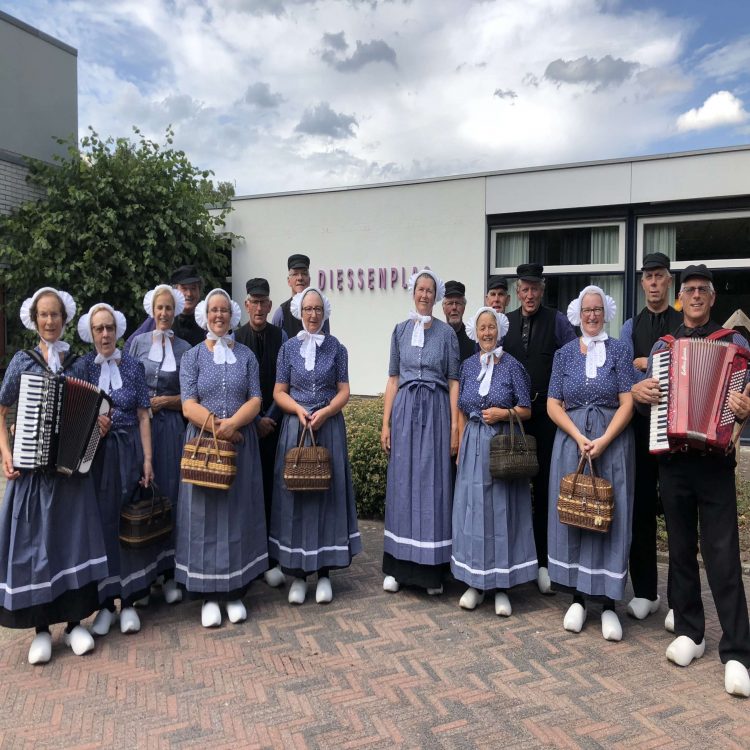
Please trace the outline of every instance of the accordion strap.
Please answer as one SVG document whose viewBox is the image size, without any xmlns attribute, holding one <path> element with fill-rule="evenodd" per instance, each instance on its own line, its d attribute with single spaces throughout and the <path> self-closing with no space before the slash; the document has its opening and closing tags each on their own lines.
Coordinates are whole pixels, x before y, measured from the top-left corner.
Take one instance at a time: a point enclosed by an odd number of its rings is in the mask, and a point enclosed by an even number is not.
<svg viewBox="0 0 750 750">
<path fill-rule="evenodd" d="M 41 354 L 34 349 L 27 349 L 23 352 L 48 372 L 52 372 L 52 371 L 47 362 L 41 355 Z M 78 359 L 78 355 L 70 351 L 69 351 L 64 358 L 61 365 L 63 371 L 69 367 Z"/>
</svg>

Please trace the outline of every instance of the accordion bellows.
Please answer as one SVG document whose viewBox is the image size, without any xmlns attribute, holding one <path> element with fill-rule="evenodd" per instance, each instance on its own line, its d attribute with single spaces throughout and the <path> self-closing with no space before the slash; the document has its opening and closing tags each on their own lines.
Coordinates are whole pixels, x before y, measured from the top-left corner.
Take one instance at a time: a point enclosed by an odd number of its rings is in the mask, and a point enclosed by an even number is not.
<svg viewBox="0 0 750 750">
<path fill-rule="evenodd" d="M 324 447 L 316 445 L 312 428 L 307 424 L 302 431 L 298 447 L 289 449 L 285 456 L 283 478 L 287 490 L 300 492 L 309 491 L 324 491 L 329 489 L 332 476 L 331 463 L 329 451 Z M 307 434 L 310 438 L 311 445 L 306 447 L 305 442 Z"/>
<path fill-rule="evenodd" d="M 557 506 L 560 523 L 602 533 L 609 532 L 614 512 L 614 494 L 612 484 L 607 480 L 594 475 L 590 456 L 583 454 L 580 460 L 576 472 L 563 476 L 560 487 Z M 588 461 L 590 475 L 582 474 Z"/>
<path fill-rule="evenodd" d="M 223 440 L 216 437 L 214 415 L 210 413 L 204 421 L 199 435 L 187 441 L 184 447 L 180 465 L 182 481 L 209 488 L 227 490 L 231 487 L 236 475 L 236 449 L 230 441 Z M 209 418 L 211 422 L 211 435 L 204 435 Z"/>
</svg>

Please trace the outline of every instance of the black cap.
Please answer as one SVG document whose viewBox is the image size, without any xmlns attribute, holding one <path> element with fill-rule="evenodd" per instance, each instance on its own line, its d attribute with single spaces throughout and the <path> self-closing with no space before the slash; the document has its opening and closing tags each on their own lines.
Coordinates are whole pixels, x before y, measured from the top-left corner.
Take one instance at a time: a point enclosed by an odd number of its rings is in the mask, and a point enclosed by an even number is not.
<svg viewBox="0 0 750 750">
<path fill-rule="evenodd" d="M 299 268 L 304 268 L 309 269 L 310 265 L 310 261 L 309 257 L 303 254 L 294 254 L 288 257 L 288 270 L 291 270 Z"/>
<path fill-rule="evenodd" d="M 670 259 L 666 254 L 659 252 L 654 252 L 646 255 L 643 260 L 642 271 L 651 270 L 657 268 L 664 268 L 668 270 L 670 269 Z"/>
<path fill-rule="evenodd" d="M 252 278 L 246 282 L 246 293 L 253 296 L 266 297 L 270 295 L 270 287 L 268 282 L 266 279 L 258 277 L 259 278 Z"/>
<path fill-rule="evenodd" d="M 522 264 L 517 267 L 517 276 L 519 280 L 530 282 L 541 282 L 543 273 L 543 265 L 536 263 L 529 263 L 525 264 Z"/>
<path fill-rule="evenodd" d="M 690 265 L 681 272 L 681 283 L 684 283 L 688 279 L 694 277 L 701 277 L 713 282 L 713 274 L 707 267 L 705 264 L 698 264 L 696 265 Z"/>
<path fill-rule="evenodd" d="M 504 289 L 506 292 L 508 289 L 508 282 L 506 277 L 499 275 L 491 275 L 488 280 L 487 289 L 489 291 L 495 289 Z"/>
<path fill-rule="evenodd" d="M 465 295 L 465 285 L 459 281 L 454 280 L 450 280 L 445 283 L 445 289 L 444 296 L 445 298 L 458 296 L 463 298 Z"/>
<path fill-rule="evenodd" d="M 170 278 L 170 283 L 172 286 L 179 284 L 185 285 L 195 283 L 202 283 L 202 279 L 195 266 L 193 265 L 183 265 L 173 271 Z"/>
</svg>

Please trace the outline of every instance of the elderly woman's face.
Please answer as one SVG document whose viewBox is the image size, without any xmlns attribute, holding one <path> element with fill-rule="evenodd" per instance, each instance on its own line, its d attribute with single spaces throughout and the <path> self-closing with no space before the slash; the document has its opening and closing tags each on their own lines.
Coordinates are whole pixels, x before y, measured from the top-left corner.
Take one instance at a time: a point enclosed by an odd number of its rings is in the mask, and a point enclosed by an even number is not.
<svg viewBox="0 0 750 750">
<path fill-rule="evenodd" d="M 497 321 L 495 315 L 488 312 L 484 312 L 478 317 L 476 325 L 476 330 L 478 342 L 482 351 L 486 352 L 494 350 L 497 346 L 498 332 Z"/>
<path fill-rule="evenodd" d="M 116 331 L 116 324 L 113 316 L 107 309 L 102 309 L 95 312 L 91 317 L 90 323 L 95 347 L 98 353 L 105 357 L 109 357 L 114 352 L 117 338 Z"/>
<path fill-rule="evenodd" d="M 154 298 L 152 308 L 153 316 L 155 320 L 157 330 L 163 331 L 170 330 L 172 327 L 175 315 L 174 299 L 171 293 L 165 291 Z"/>
<path fill-rule="evenodd" d="M 304 296 L 301 302 L 302 323 L 306 331 L 310 333 L 317 333 L 323 325 L 324 319 L 324 305 L 321 296 L 315 292 L 310 292 Z"/>
<path fill-rule="evenodd" d="M 230 302 L 223 294 L 214 294 L 207 300 L 206 309 L 208 328 L 210 331 L 218 336 L 223 336 L 227 334 L 230 327 L 232 311 Z"/>
<path fill-rule="evenodd" d="M 596 293 L 589 293 L 584 296 L 581 303 L 581 329 L 583 333 L 589 336 L 597 335 L 603 329 L 604 323 L 604 304 L 600 295 Z"/>
<path fill-rule="evenodd" d="M 53 343 L 59 339 L 62 333 L 64 322 L 64 308 L 61 299 L 55 294 L 47 293 L 36 299 L 36 316 L 35 323 L 40 337 L 49 342 Z"/>
<path fill-rule="evenodd" d="M 436 283 L 433 278 L 428 275 L 423 275 L 416 280 L 414 292 L 414 301 L 417 312 L 423 315 L 431 315 L 435 303 L 436 293 Z"/>
</svg>

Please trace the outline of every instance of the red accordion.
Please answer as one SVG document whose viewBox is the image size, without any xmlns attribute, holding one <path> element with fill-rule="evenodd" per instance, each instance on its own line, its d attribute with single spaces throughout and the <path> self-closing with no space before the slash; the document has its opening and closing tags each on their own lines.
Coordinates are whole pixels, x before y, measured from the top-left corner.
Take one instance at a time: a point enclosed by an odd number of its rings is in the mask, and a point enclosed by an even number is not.
<svg viewBox="0 0 750 750">
<path fill-rule="evenodd" d="M 652 371 L 660 386 L 660 402 L 651 408 L 649 449 L 652 454 L 694 448 L 702 451 L 727 452 L 731 449 L 735 417 L 728 405 L 728 396 L 731 391 L 741 391 L 745 384 L 750 356 L 750 351 L 733 343 L 720 340 L 735 332 L 722 329 L 702 339 L 692 338 L 676 339 L 670 335 L 659 339 L 667 343 L 667 348 L 655 353 L 652 358 Z"/>
</svg>

